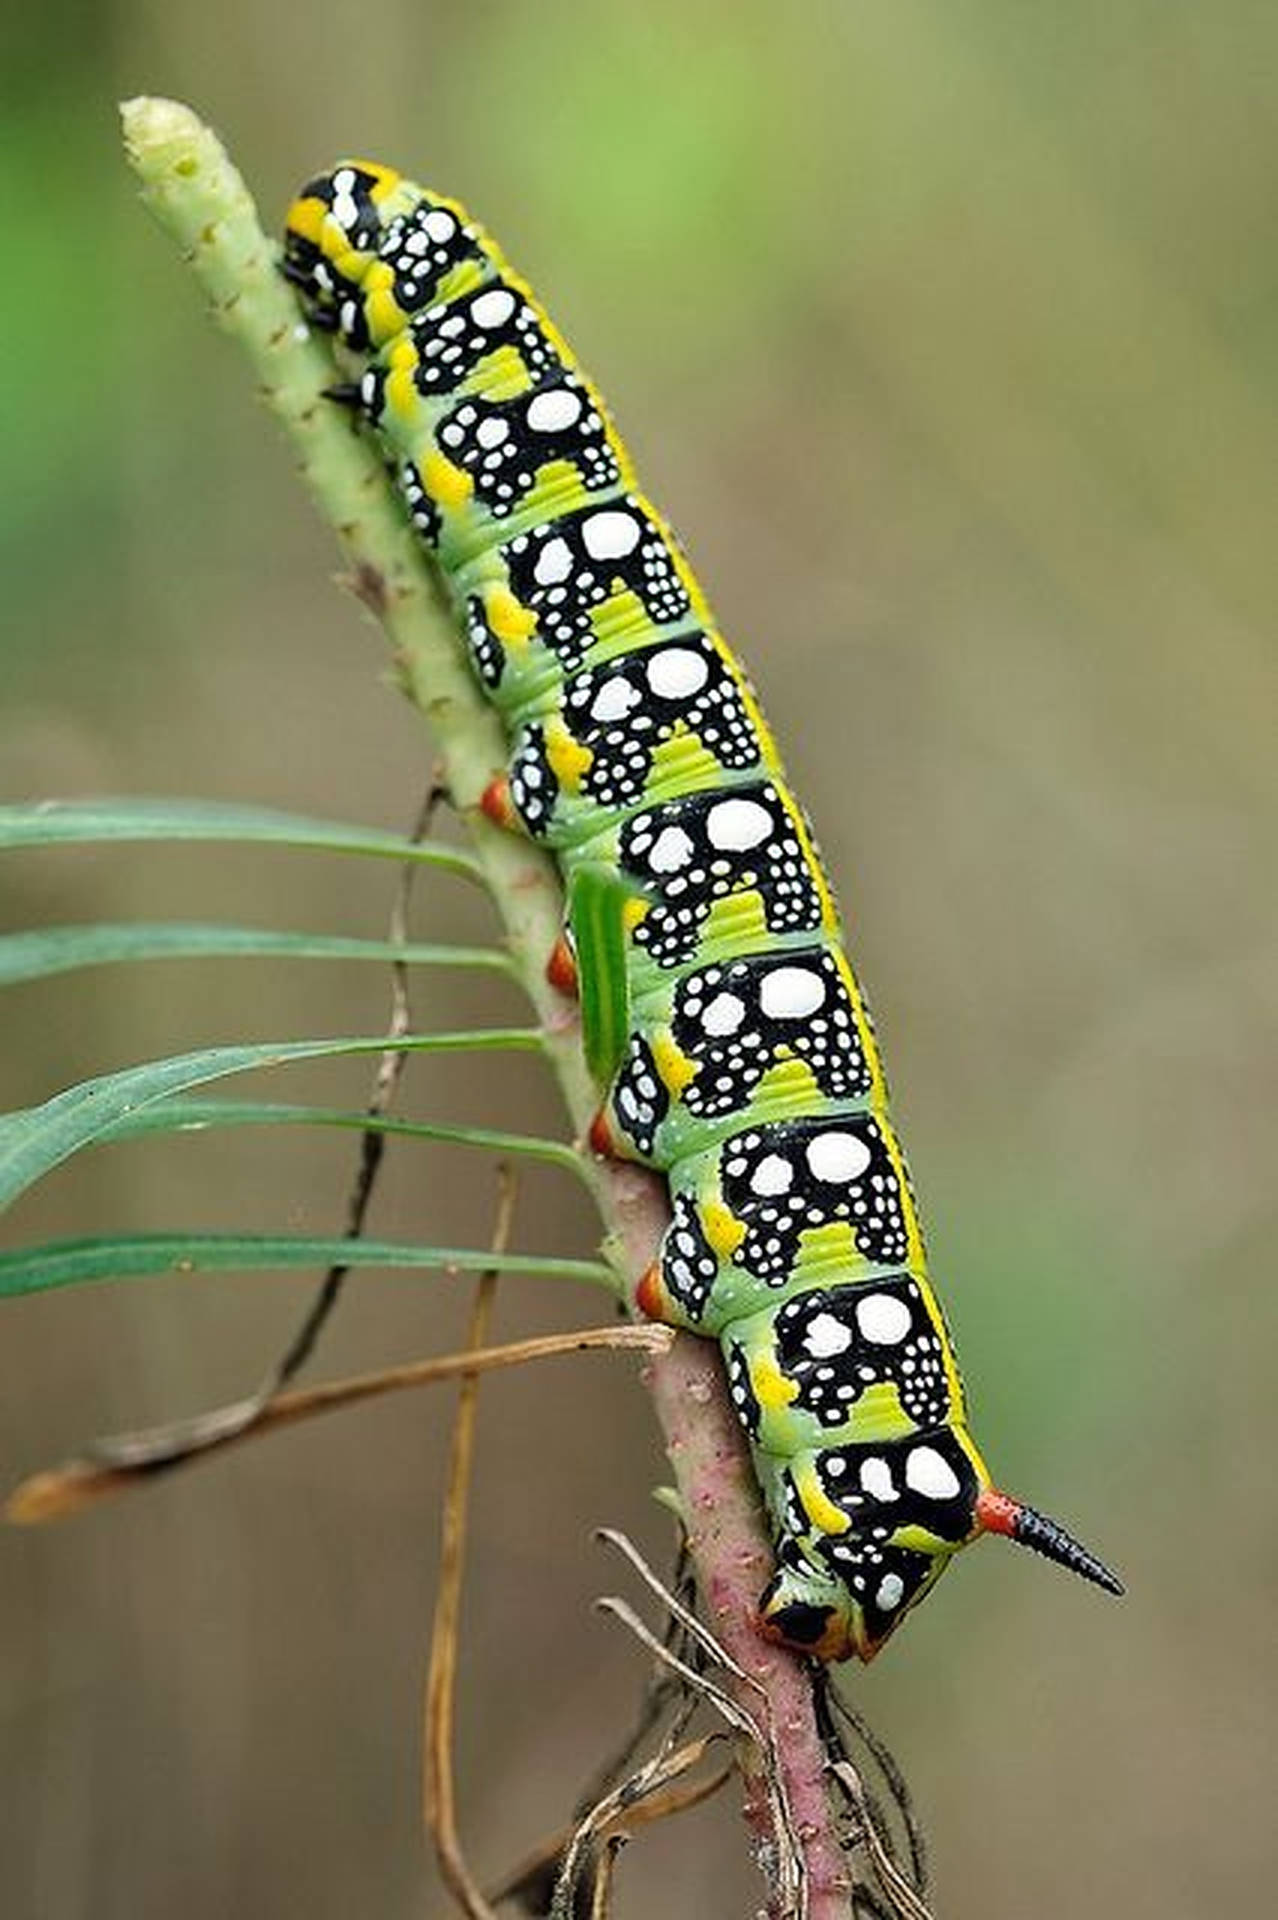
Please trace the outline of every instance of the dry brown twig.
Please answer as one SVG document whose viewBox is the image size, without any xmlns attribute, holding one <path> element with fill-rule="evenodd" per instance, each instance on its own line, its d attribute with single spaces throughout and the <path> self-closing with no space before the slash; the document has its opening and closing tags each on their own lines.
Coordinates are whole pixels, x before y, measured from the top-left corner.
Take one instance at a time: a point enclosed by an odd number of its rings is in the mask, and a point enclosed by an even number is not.
<svg viewBox="0 0 1278 1920">
<path fill-rule="evenodd" d="M 457 1826 L 455 1782 L 452 1757 L 458 1643 L 467 1516 L 477 1420 L 478 1376 L 472 1371 L 462 1376 L 451 1440 L 441 1534 L 440 1565 L 424 1694 L 422 1820 L 432 1839 L 441 1876 L 460 1908 L 473 1920 L 496 1920 L 466 1860 Z M 507 1248 L 518 1188 L 509 1167 L 498 1168 L 498 1200 L 492 1242 L 495 1264 L 477 1282 L 468 1335 L 470 1349 L 481 1347 L 490 1323 L 498 1277 L 500 1255 Z"/>
<path fill-rule="evenodd" d="M 830 1713 L 840 1719 L 867 1754 L 883 1781 L 905 1837 L 909 1855 L 909 1878 L 915 1895 L 925 1903 L 929 1895 L 929 1873 L 925 1838 L 904 1775 L 893 1754 L 860 1713 L 841 1694 L 828 1674 L 822 1676 L 818 1689 L 819 1718 Z M 868 1818 L 874 1823 L 880 1843 L 886 1846 L 895 1865 L 901 1865 L 891 1841 L 891 1826 L 881 1813 L 859 1767 L 855 1769 L 861 1790 L 862 1804 L 856 1809 L 860 1818 Z M 832 1773 L 839 1779 L 834 1762 L 841 1761 L 845 1768 L 853 1766 L 831 1718 L 829 1728 L 832 1746 Z M 838 1782 L 848 1792 L 848 1783 L 845 1777 Z"/>
<path fill-rule="evenodd" d="M 608 1595 L 595 1603 L 600 1609 L 621 1620 L 661 1663 L 680 1676 L 692 1694 L 705 1700 L 733 1729 L 755 1747 L 761 1756 L 771 1821 L 772 1877 L 779 1915 L 801 1917 L 807 1910 L 806 1874 L 801 1840 L 793 1817 L 768 1693 L 663 1583 L 628 1538 L 618 1530 L 605 1528 L 597 1531 L 598 1539 L 618 1550 L 711 1662 L 760 1699 L 763 1717 L 762 1726 L 736 1699 L 659 1639 L 624 1600 Z"/>
<path fill-rule="evenodd" d="M 220 1445 L 240 1444 L 288 1426 L 390 1393 L 443 1383 L 469 1375 L 505 1369 L 549 1358 L 594 1351 L 658 1353 L 667 1349 L 674 1337 L 667 1328 L 614 1325 L 529 1338 L 499 1346 L 432 1357 L 277 1395 L 252 1425 L 228 1434 Z M 11 1492 L 2 1513 L 9 1523 L 34 1524 L 66 1517 L 106 1498 L 140 1488 L 150 1482 L 154 1471 L 145 1467 L 107 1467 L 88 1456 L 29 1476 Z M 215 1449 L 208 1445 L 189 1454 L 191 1462 L 208 1457 Z"/>
<path fill-rule="evenodd" d="M 935 1920 L 931 1909 L 915 1890 L 895 1862 L 869 1806 L 865 1788 L 855 1767 L 844 1760 L 832 1764 L 831 1772 L 847 1793 L 859 1816 L 858 1837 L 870 1856 L 876 1874 L 898 1920 Z"/>
</svg>

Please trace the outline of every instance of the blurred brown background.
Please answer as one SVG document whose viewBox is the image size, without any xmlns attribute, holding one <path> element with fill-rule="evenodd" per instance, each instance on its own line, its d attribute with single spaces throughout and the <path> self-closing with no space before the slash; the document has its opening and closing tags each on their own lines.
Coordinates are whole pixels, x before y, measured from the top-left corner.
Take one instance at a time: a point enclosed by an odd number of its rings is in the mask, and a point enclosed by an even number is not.
<svg viewBox="0 0 1278 1920">
<path fill-rule="evenodd" d="M 193 284 L 139 207 L 116 148 L 114 99 L 143 90 L 185 96 L 223 130 L 273 222 L 302 178 L 343 152 L 375 153 L 468 200 L 534 280 L 612 399 L 651 490 L 682 528 L 726 629 L 754 668 L 852 920 L 988 1457 L 1008 1483 L 1072 1523 L 1129 1578 L 1119 1605 L 993 1545 L 965 1559 L 874 1670 L 845 1680 L 906 1765 L 930 1830 L 946 1916 L 1261 1912 L 1272 1884 L 1272 1729 L 1275 980 L 1275 190 L 1278 17 L 1271 6 L 1151 0 L 1030 9 L 1011 0 L 732 4 L 249 5 L 49 4 L 2 32 L 4 611 L 0 796 L 189 792 L 406 825 L 430 755 L 417 719 L 383 684 L 379 637 L 329 581 L 336 562 L 235 355 L 206 325 Z M 434 1568 L 446 1401 L 420 1396 L 286 1435 L 55 1531 L 0 1537 L 0 1903 L 11 1920 L 440 1913 L 416 1829 L 417 1695 Z M 462 1809 L 486 1876 L 553 1824 L 631 1709 L 642 1662 L 589 1601 L 618 1581 L 588 1529 L 621 1523 L 662 1556 L 661 1459 L 633 1371 L 605 1356 L 487 1385 L 461 1704 Z M 297 1318 L 304 1281 L 253 1277 L 98 1288 L 3 1309 L 0 1448 L 6 1482 L 100 1432 L 198 1408 L 251 1385 Z M 103 970 L 12 993 L 1 1008 L 0 1103 L 30 1103 L 92 1072 L 210 1041 L 380 1030 L 387 989 L 378 969 L 236 963 Z M 12 1239 L 132 1227 L 337 1228 L 351 1142 L 245 1134 L 103 1151 L 58 1174 L 12 1216 Z M 375 863 L 197 850 L 8 856 L 4 924 L 183 915 L 377 934 L 393 878 Z M 752 1911 L 758 1888 L 726 1803 L 628 1852 L 621 1913 L 714 1916 Z M 357 1279 L 322 1357 L 334 1372 L 449 1346 L 460 1328 L 461 1292 L 421 1274 Z M 396 1150 L 376 1228 L 443 1241 L 487 1232 L 492 1175 L 475 1160 Z M 554 1095 L 525 1062 L 415 1070 L 416 1111 L 556 1130 Z M 593 1227 L 576 1194 L 548 1177 L 524 1186 L 522 1243 L 583 1253 Z M 501 1332 L 597 1319 L 594 1298 L 509 1282 Z M 493 994 L 429 977 L 417 1004 L 438 1025 L 515 1011 Z M 423 890 L 419 930 L 478 937 L 483 913 L 443 885 Z M 274 1098 L 362 1098 L 365 1068 L 273 1081 Z"/>
</svg>

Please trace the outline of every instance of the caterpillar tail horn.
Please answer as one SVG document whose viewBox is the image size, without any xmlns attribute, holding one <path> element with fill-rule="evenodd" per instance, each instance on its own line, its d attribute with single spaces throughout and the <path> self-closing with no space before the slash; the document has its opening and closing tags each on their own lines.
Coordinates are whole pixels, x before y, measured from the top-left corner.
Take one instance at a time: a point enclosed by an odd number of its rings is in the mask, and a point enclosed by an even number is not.
<svg viewBox="0 0 1278 1920">
<path fill-rule="evenodd" d="M 993 1488 L 986 1488 L 979 1494 L 976 1504 L 976 1521 L 981 1530 L 1003 1535 L 1074 1572 L 1115 1595 L 1124 1595 L 1125 1587 L 1115 1574 L 1056 1521 L 1008 1495 Z"/>
</svg>

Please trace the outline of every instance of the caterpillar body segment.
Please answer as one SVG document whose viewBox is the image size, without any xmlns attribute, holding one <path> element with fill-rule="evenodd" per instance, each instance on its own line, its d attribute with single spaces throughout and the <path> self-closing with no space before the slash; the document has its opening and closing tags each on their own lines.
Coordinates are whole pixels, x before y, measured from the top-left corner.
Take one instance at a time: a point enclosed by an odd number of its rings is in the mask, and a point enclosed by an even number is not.
<svg viewBox="0 0 1278 1920">
<path fill-rule="evenodd" d="M 570 921 L 548 969 L 557 987 L 580 993 L 587 1058 L 603 1097 L 592 1143 L 662 1170 L 670 1186 L 673 1223 L 635 1298 L 642 1313 L 720 1341 L 734 1405 L 749 1438 L 776 1545 L 777 1571 L 759 1604 L 762 1631 L 818 1659 L 871 1658 L 963 1546 L 985 1531 L 1006 1534 L 1118 1592 L 1118 1580 L 1055 1524 L 995 1489 L 971 1437 L 953 1348 L 927 1273 L 921 1231 L 873 1032 L 822 864 L 748 679 L 720 632 L 669 526 L 642 493 L 608 411 L 535 296 L 463 208 L 373 163 L 349 161 L 309 183 L 288 214 L 283 267 L 312 319 L 361 358 L 354 400 L 389 453 L 409 517 L 440 566 L 475 673 L 506 725 L 510 761 L 483 798 L 490 816 L 534 836 L 559 860 Z"/>
</svg>

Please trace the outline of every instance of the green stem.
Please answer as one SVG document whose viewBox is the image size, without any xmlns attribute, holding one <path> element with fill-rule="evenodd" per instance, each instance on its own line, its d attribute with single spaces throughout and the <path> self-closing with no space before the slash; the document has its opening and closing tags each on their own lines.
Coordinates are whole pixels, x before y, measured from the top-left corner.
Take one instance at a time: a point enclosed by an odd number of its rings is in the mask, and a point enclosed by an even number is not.
<svg viewBox="0 0 1278 1920">
<path fill-rule="evenodd" d="M 583 1132 L 599 1099 L 582 1056 L 577 1018 L 546 983 L 543 968 L 559 929 L 563 903 L 554 867 L 528 843 L 491 827 L 475 810 L 482 788 L 507 757 L 501 726 L 471 677 L 422 550 L 390 493 L 378 453 L 322 395 L 334 374 L 326 347 L 306 331 L 276 269 L 276 251 L 261 231 L 249 193 L 213 134 L 182 104 L 141 98 L 123 107 L 126 146 L 149 208 L 185 251 L 211 299 L 214 317 L 245 349 L 259 374 L 263 398 L 297 447 L 305 481 L 336 533 L 349 563 L 349 584 L 387 629 L 401 687 L 432 725 L 450 792 L 466 817 L 476 858 L 496 902 L 518 970 L 545 1029 L 547 1050 L 574 1122 Z M 777 1760 L 802 1854 L 808 1920 L 848 1920 L 851 1910 L 848 1872 L 825 1787 L 825 1763 L 806 1669 L 753 1631 L 753 1602 L 770 1555 L 748 1458 L 713 1346 L 682 1335 L 644 1369 L 669 1449 L 702 1592 L 721 1642 L 762 1691 L 734 1682 L 741 1705 L 757 1719 L 761 1707 L 778 1743 Z M 650 1260 L 669 1216 L 664 1185 L 634 1168 L 586 1163 L 613 1250 L 632 1286 Z M 759 1755 L 743 1750 L 747 1821 L 760 1858 L 773 1843 Z M 768 1910 L 780 1920 L 783 1896 L 774 1884 Z"/>
</svg>

